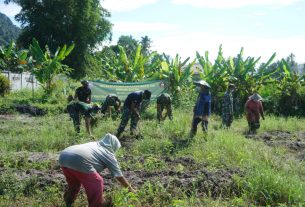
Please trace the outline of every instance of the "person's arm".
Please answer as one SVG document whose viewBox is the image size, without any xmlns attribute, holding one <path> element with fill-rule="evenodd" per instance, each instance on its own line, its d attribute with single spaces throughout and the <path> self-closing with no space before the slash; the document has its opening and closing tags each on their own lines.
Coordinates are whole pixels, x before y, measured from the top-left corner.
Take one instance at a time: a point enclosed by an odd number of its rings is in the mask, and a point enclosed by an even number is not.
<svg viewBox="0 0 305 207">
<path fill-rule="evenodd" d="M 121 101 L 118 97 L 117 101 L 118 103 L 118 109 L 120 112 L 121 106 Z"/>
<path fill-rule="evenodd" d="M 91 94 L 91 89 L 88 97 L 88 102 L 90 105 L 92 97 L 91 96 L 92 92 Z"/>
<path fill-rule="evenodd" d="M 131 111 L 136 114 L 137 118 L 140 119 L 140 115 L 139 111 L 136 106 L 136 104 L 137 103 L 133 102 L 131 104 Z"/>
<path fill-rule="evenodd" d="M 259 105 L 259 111 L 261 115 L 263 120 L 265 120 L 263 109 L 262 103 L 260 100 Z"/>
<path fill-rule="evenodd" d="M 129 188 L 127 189 L 131 192 L 134 192 L 135 194 L 136 191 L 129 183 L 124 176 L 119 176 L 121 177 L 116 177 L 116 178 L 120 183 L 121 185 L 127 188 Z"/>
<path fill-rule="evenodd" d="M 112 117 L 112 110 L 110 105 L 109 104 L 107 109 L 108 113 L 108 116 L 111 117 Z"/>
<path fill-rule="evenodd" d="M 76 89 L 74 97 L 74 100 L 78 101 L 78 90 Z"/>
</svg>

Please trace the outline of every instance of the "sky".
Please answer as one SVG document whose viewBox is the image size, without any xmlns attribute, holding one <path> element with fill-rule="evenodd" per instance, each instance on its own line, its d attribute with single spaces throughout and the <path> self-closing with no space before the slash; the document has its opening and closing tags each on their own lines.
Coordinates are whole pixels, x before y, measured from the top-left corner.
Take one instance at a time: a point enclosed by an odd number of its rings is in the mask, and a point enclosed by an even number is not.
<svg viewBox="0 0 305 207">
<path fill-rule="evenodd" d="M 184 59 L 188 57 L 194 58 L 197 50 L 202 56 L 207 50 L 212 60 L 217 56 L 219 46 L 222 45 L 224 57 L 232 57 L 237 55 L 242 47 L 244 48 L 244 56 L 261 57 L 261 62 L 266 62 L 275 51 L 277 54 L 276 59 L 286 58 L 290 53 L 294 53 L 297 63 L 305 63 L 305 0 L 102 0 L 100 4 L 112 14 L 109 20 L 113 25 L 113 40 L 110 44 L 116 44 L 118 39 L 122 35 L 132 35 L 136 40 L 141 40 L 141 37 L 148 36 L 152 41 L 152 50 L 174 56 L 178 54 Z M 0 11 L 10 17 L 15 24 L 19 24 L 14 20 L 14 16 L 21 10 L 16 4 L 4 5 L 2 0 L 0 2 Z"/>
</svg>

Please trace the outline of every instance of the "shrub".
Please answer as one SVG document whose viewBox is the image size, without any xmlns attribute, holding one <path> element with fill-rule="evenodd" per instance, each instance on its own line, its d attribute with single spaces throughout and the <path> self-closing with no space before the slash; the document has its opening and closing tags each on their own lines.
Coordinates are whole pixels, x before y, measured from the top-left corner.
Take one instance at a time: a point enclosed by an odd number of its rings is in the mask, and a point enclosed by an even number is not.
<svg viewBox="0 0 305 207">
<path fill-rule="evenodd" d="M 4 75 L 0 74 L 0 95 L 3 96 L 8 93 L 9 93 L 10 87 L 10 82 Z"/>
</svg>

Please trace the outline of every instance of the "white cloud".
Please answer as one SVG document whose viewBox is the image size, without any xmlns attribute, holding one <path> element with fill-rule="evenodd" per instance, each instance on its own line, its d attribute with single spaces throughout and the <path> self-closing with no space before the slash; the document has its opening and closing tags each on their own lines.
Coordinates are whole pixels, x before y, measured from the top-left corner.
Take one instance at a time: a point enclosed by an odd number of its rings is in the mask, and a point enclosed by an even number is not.
<svg viewBox="0 0 305 207">
<path fill-rule="evenodd" d="M 21 7 L 15 4 L 11 3 L 7 5 L 3 3 L 0 3 L 0 12 L 6 15 L 11 18 L 15 18 L 13 17 L 20 12 L 21 8 Z"/>
<path fill-rule="evenodd" d="M 276 59 L 286 58 L 290 53 L 294 53 L 296 56 L 296 61 L 300 63 L 305 62 L 305 54 L 302 49 L 305 48 L 305 38 L 300 36 L 285 38 L 263 38 L 240 36 L 227 36 L 208 33 L 181 33 L 177 34 L 173 34 L 156 39 L 153 42 L 153 49 L 159 52 L 164 52 L 174 57 L 177 53 L 184 58 L 190 57 L 194 59 L 196 50 L 202 55 L 203 55 L 205 51 L 209 51 L 211 61 L 216 57 L 220 44 L 223 44 L 223 53 L 225 57 L 236 56 L 240 51 L 241 47 L 244 47 L 244 55 L 245 57 L 249 56 L 257 58 L 261 56 L 261 61 L 266 62 L 275 51 L 277 54 Z"/>
<path fill-rule="evenodd" d="M 304 0 L 212 0 L 172 0 L 172 3 L 176 4 L 185 5 L 190 5 L 196 7 L 213 8 L 224 9 L 233 8 L 237 8 L 249 6 L 260 5 L 281 6 L 285 6 L 293 4 L 297 2 L 300 2 Z"/>
<path fill-rule="evenodd" d="M 114 33 L 119 32 L 143 32 L 166 31 L 171 31 L 175 30 L 179 28 L 179 26 L 172 24 L 162 23 L 154 22 L 156 23 L 138 22 L 116 22 L 114 23 L 114 27 L 113 29 Z"/>
<path fill-rule="evenodd" d="M 152 4 L 156 3 L 158 0 L 101 0 L 101 5 L 105 8 L 111 12 L 117 11 L 121 12 L 122 11 L 130 11 L 141 7 L 145 5 Z"/>
</svg>

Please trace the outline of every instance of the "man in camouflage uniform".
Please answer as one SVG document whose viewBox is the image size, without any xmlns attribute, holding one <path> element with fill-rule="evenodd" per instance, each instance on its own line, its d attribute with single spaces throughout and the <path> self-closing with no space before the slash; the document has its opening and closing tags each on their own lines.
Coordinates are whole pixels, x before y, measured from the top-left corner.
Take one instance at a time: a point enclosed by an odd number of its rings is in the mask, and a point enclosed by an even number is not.
<svg viewBox="0 0 305 207">
<path fill-rule="evenodd" d="M 163 120 L 168 116 L 170 120 L 173 120 L 172 109 L 172 100 L 169 94 L 165 93 L 161 93 L 157 98 L 157 118 L 159 122 L 162 120 Z M 165 108 L 166 110 L 166 114 L 163 118 L 162 113 Z"/>
<path fill-rule="evenodd" d="M 83 102 L 77 101 L 72 101 L 68 104 L 67 109 L 67 110 L 70 116 L 73 121 L 74 127 L 77 133 L 80 133 L 80 131 L 81 117 L 84 116 L 86 129 L 87 133 L 91 136 L 92 136 L 92 134 L 90 122 L 91 119 L 94 119 L 92 115 L 92 113 L 96 113 L 96 112 L 101 109 L 96 105 L 92 106 L 89 104 Z"/>
<path fill-rule="evenodd" d="M 125 128 L 129 120 L 130 119 L 131 119 L 131 123 L 130 127 L 131 135 L 132 135 L 136 134 L 138 121 L 140 120 L 140 110 L 143 100 L 149 100 L 151 96 L 151 92 L 148 90 L 144 90 L 146 91 L 137 91 L 129 94 L 125 100 L 124 102 L 123 111 L 121 119 L 121 122 L 117 130 L 117 132 L 116 136 L 119 138 L 124 131 Z"/>
<path fill-rule="evenodd" d="M 105 114 L 107 112 L 109 116 L 110 118 L 112 114 L 112 107 L 114 107 L 115 111 L 118 115 L 119 112 L 120 114 L 121 102 L 119 98 L 116 94 L 108 94 L 106 98 L 104 103 L 103 104 L 101 109 L 101 113 Z"/>
<path fill-rule="evenodd" d="M 228 88 L 223 97 L 222 108 L 222 124 L 224 128 L 229 128 L 231 125 L 233 121 L 233 99 L 232 92 L 234 91 L 235 87 L 233 84 L 229 84 Z"/>
</svg>

